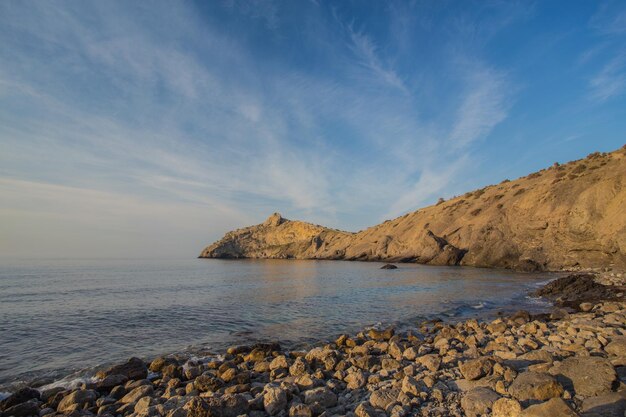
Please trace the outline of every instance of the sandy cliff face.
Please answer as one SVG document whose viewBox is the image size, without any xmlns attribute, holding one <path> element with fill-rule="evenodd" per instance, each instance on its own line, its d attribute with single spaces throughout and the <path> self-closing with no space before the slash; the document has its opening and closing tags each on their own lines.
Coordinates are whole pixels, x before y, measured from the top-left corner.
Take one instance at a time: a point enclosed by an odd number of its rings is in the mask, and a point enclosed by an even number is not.
<svg viewBox="0 0 626 417">
<path fill-rule="evenodd" d="M 437 265 L 466 265 L 486 267 L 500 267 L 524 270 L 556 270 L 569 267 L 600 267 L 613 265 L 623 269 L 626 264 L 626 148 L 611 153 L 590 155 L 581 160 L 543 170 L 518 179 L 486 187 L 436 205 L 424 208 L 357 233 L 344 232 L 298 221 L 290 221 L 275 213 L 262 224 L 230 232 L 219 241 L 203 250 L 200 257 L 215 258 L 274 258 L 376 260 L 423 263 Z"/>
</svg>

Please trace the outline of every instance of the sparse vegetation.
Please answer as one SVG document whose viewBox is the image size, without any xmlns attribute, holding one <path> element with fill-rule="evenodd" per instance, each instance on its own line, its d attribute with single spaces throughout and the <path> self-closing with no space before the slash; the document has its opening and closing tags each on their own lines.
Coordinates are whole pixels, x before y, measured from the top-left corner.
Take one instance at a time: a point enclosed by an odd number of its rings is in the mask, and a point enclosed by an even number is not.
<svg viewBox="0 0 626 417">
<path fill-rule="evenodd" d="M 477 208 L 477 209 L 471 211 L 470 213 L 472 216 L 476 216 L 477 215 L 481 212 L 481 208 Z"/>
<path fill-rule="evenodd" d="M 516 196 L 520 195 L 526 191 L 524 188 L 522 188 L 518 190 L 514 193 L 514 196 Z"/>
<path fill-rule="evenodd" d="M 484 194 L 484 189 L 478 189 L 480 190 L 476 190 L 473 194 L 473 197 L 476 198 L 477 198 Z"/>
</svg>

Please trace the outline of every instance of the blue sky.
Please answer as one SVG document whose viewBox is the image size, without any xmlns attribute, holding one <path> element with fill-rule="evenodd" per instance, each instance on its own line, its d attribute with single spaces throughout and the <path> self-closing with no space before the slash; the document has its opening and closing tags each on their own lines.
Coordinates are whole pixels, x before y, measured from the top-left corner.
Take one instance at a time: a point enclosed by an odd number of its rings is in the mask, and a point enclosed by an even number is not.
<svg viewBox="0 0 626 417">
<path fill-rule="evenodd" d="M 137 1 L 0 1 L 0 251 L 4 257 L 189 257 L 230 229 L 263 221 L 271 212 L 354 231 L 471 189 L 521 176 L 559 161 L 582 158 L 590 152 L 614 150 L 626 143 L 626 6 L 625 2 L 557 1 L 396 1 L 302 1 L 234 0 L 205 2 Z"/>
</svg>

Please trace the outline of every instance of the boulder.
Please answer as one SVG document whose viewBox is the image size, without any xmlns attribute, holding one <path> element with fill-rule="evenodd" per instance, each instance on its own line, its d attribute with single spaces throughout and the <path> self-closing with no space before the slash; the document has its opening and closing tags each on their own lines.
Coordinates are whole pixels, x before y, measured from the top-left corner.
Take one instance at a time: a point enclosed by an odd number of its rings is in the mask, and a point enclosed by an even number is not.
<svg viewBox="0 0 626 417">
<path fill-rule="evenodd" d="M 365 374 L 362 371 L 358 370 L 357 371 L 349 373 L 344 380 L 347 384 L 347 388 L 352 390 L 361 388 L 366 385 L 367 381 Z"/>
<path fill-rule="evenodd" d="M 380 267 L 382 268 L 379 269 L 397 269 L 399 268 L 395 265 L 391 264 L 386 264 Z"/>
<path fill-rule="evenodd" d="M 289 367 L 289 371 L 290 375 L 297 377 L 303 375 L 307 372 L 308 367 L 307 362 L 301 357 L 299 357 L 294 360 L 293 364 Z"/>
<path fill-rule="evenodd" d="M 376 417 L 377 415 L 376 410 L 369 404 L 365 402 L 361 402 L 356 408 L 355 411 L 355 415 L 358 417 Z"/>
<path fill-rule="evenodd" d="M 34 399 L 40 399 L 41 397 L 39 391 L 28 387 L 19 390 L 9 396 L 0 402 L 0 411 L 9 409 L 14 406 L 28 401 Z"/>
<path fill-rule="evenodd" d="M 615 370 L 608 360 L 600 357 L 577 357 L 569 357 L 549 370 L 550 374 L 556 375 L 558 379 L 566 389 L 573 389 L 576 395 L 586 397 L 595 396 L 610 391 L 617 378 Z"/>
<path fill-rule="evenodd" d="M 244 395 L 240 394 L 224 394 L 223 396 L 218 398 L 214 397 L 217 401 L 213 402 L 219 411 L 218 415 L 221 417 L 236 417 L 240 415 L 247 415 L 249 411 L 249 406 L 248 401 Z"/>
<path fill-rule="evenodd" d="M 283 355 L 279 355 L 271 361 L 269 366 L 270 370 L 283 369 L 289 368 L 289 365 L 285 356 Z"/>
<path fill-rule="evenodd" d="M 599 396 L 586 398 L 583 402 L 581 408 L 582 417 L 624 417 L 626 414 L 626 391 L 622 392 L 610 392 Z"/>
<path fill-rule="evenodd" d="M 338 399 L 336 394 L 326 387 L 318 387 L 304 392 L 304 402 L 307 404 L 319 403 L 322 407 L 328 408 L 333 407 L 337 405 Z"/>
<path fill-rule="evenodd" d="M 498 394 L 489 388 L 485 387 L 478 387 L 472 389 L 466 393 L 461 400 L 461 405 L 463 409 L 468 417 L 473 417 L 486 414 L 490 411 L 493 405 L 500 397 Z"/>
<path fill-rule="evenodd" d="M 135 380 L 145 379 L 148 373 L 148 369 L 145 363 L 139 358 L 133 357 L 123 364 L 116 365 L 108 369 L 97 372 L 96 377 L 102 379 L 110 375 L 115 375 L 117 374 L 126 376 L 128 379 Z"/>
<path fill-rule="evenodd" d="M 442 360 L 440 355 L 436 354 L 429 354 L 416 358 L 418 362 L 429 370 L 433 372 L 437 371 L 441 364 Z"/>
<path fill-rule="evenodd" d="M 101 380 L 96 383 L 96 388 L 100 391 L 109 391 L 116 386 L 125 384 L 128 380 L 127 376 L 119 374 L 112 374 L 106 376 Z"/>
<path fill-rule="evenodd" d="M 569 407 L 565 401 L 560 398 L 551 398 L 549 401 L 534 405 L 532 405 L 522 411 L 521 417 L 579 417 L 579 415 Z"/>
<path fill-rule="evenodd" d="M 135 388 L 128 393 L 123 397 L 118 401 L 124 404 L 135 403 L 140 399 L 147 396 L 152 396 L 154 393 L 154 389 L 152 385 L 142 385 Z"/>
<path fill-rule="evenodd" d="M 86 405 L 92 405 L 97 398 L 97 393 L 92 390 L 77 390 L 67 395 L 62 399 L 57 407 L 57 411 L 62 413 L 66 412 L 70 412 L 78 408 L 82 408 Z"/>
<path fill-rule="evenodd" d="M 31 399 L 31 400 L 14 405 L 4 410 L 3 415 L 6 416 L 19 417 L 38 416 L 40 410 L 39 406 L 40 402 L 36 399 Z"/>
<path fill-rule="evenodd" d="M 611 342 L 607 344 L 604 350 L 610 355 L 615 356 L 622 357 L 626 357 L 626 336 L 617 336 L 612 338 Z"/>
<path fill-rule="evenodd" d="M 493 363 L 494 363 L 491 359 L 484 357 L 479 358 L 466 361 L 459 364 L 459 368 L 465 379 L 469 380 L 473 380 L 481 378 L 489 374 L 493 368 Z"/>
<path fill-rule="evenodd" d="M 178 365 L 178 363 L 176 359 L 169 357 L 158 357 L 151 362 L 148 368 L 150 371 L 155 372 L 161 372 L 162 368 L 169 365 Z"/>
<path fill-rule="evenodd" d="M 382 388 L 372 392 L 369 400 L 371 405 L 376 408 L 386 410 L 388 406 L 396 402 L 399 395 L 401 391 L 397 388 Z"/>
<path fill-rule="evenodd" d="M 518 401 L 514 399 L 504 398 L 500 398 L 493 403 L 492 408 L 492 417 L 519 417 L 521 413 L 522 409 L 521 405 Z"/>
<path fill-rule="evenodd" d="M 394 336 L 395 332 L 394 330 L 392 327 L 385 329 L 382 330 L 378 329 L 369 329 L 367 333 L 367 334 L 370 339 L 377 340 L 388 340 L 390 339 Z"/>
<path fill-rule="evenodd" d="M 289 417 L 313 417 L 313 412 L 310 406 L 306 404 L 300 404 L 295 404 L 290 407 L 289 412 Z"/>
<path fill-rule="evenodd" d="M 426 386 L 425 386 L 424 382 L 416 380 L 416 379 L 410 376 L 405 376 L 402 381 L 401 389 L 403 393 L 412 395 L 416 397 L 420 395 L 420 393 L 426 390 Z"/>
<path fill-rule="evenodd" d="M 206 373 L 199 376 L 195 379 L 193 383 L 195 388 L 196 389 L 201 392 L 214 392 L 221 388 L 225 383 L 219 378 L 209 373 Z"/>
<path fill-rule="evenodd" d="M 284 410 L 287 406 L 288 401 L 287 392 L 282 388 L 274 386 L 266 386 L 263 398 L 263 405 L 266 413 L 272 416 Z"/>
<path fill-rule="evenodd" d="M 511 395 L 520 401 L 533 400 L 547 400 L 551 398 L 560 397 L 563 392 L 563 387 L 558 383 L 554 377 L 547 373 L 533 372 L 525 372 L 518 375 L 510 386 L 508 390 Z"/>
</svg>

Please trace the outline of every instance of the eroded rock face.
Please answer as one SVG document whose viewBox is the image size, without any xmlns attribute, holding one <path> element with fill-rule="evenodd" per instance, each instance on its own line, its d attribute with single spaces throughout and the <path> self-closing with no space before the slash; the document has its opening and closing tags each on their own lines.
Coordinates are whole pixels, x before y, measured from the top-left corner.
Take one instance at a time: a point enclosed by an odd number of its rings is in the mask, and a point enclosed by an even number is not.
<svg viewBox="0 0 626 417">
<path fill-rule="evenodd" d="M 531 271 L 547 269 L 554 270 L 571 267 L 601 267 L 611 264 L 621 268 L 626 267 L 626 217 L 623 210 L 626 200 L 626 149 L 621 149 L 608 154 L 594 154 L 584 159 L 544 170 L 516 180 L 493 185 L 385 222 L 357 233 L 345 232 L 299 221 L 289 221 L 276 212 L 261 224 L 229 232 L 222 239 L 203 250 L 199 257 L 216 258 L 266 258 L 335 259 L 422 263 L 437 265 L 467 265 L 485 267 L 500 267 Z"/>
</svg>

